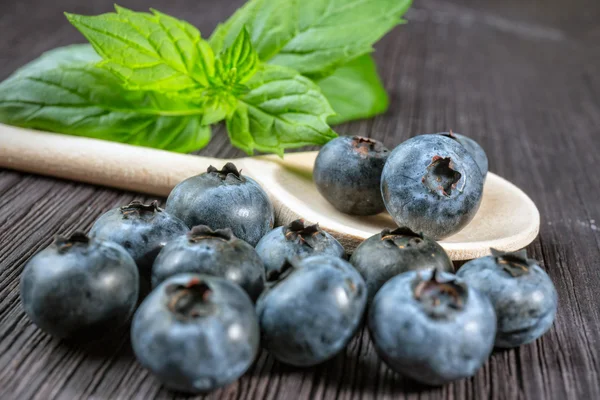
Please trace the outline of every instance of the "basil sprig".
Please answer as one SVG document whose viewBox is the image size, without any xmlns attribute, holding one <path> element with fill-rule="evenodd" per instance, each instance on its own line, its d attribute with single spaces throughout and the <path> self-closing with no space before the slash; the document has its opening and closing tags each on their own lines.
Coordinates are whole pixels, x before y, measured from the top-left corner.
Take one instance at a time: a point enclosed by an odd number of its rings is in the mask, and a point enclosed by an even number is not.
<svg viewBox="0 0 600 400">
<path fill-rule="evenodd" d="M 401 17 L 410 5 L 408 0 L 250 0 L 227 21 L 219 25 L 208 41 L 190 24 L 152 9 L 150 13 L 135 12 L 116 5 L 116 12 L 92 16 L 66 14 L 67 18 L 89 41 L 91 45 L 74 45 L 52 50 L 17 71 L 0 85 L 0 122 L 25 127 L 103 139 L 188 153 L 204 147 L 210 139 L 210 125 L 225 120 L 231 144 L 251 154 L 256 150 L 283 155 L 284 149 L 324 143 L 337 136 L 328 124 L 369 117 L 385 111 L 388 100 L 371 57 L 372 45 L 394 26 L 402 22 Z"/>
</svg>

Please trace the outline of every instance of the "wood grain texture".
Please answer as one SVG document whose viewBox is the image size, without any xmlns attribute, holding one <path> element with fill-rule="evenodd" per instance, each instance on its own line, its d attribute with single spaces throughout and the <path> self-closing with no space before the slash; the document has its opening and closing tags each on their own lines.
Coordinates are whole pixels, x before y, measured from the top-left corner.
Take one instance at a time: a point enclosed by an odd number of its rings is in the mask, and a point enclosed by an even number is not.
<svg viewBox="0 0 600 400">
<path fill-rule="evenodd" d="M 525 0 L 490 1 L 470 0 L 419 0 L 407 16 L 408 24 L 396 29 L 377 45 L 375 57 L 392 100 L 388 114 L 338 127 L 340 133 L 373 136 L 391 147 L 412 135 L 451 129 L 473 136 L 488 152 L 492 171 L 522 187 L 539 207 L 542 218 L 541 235 L 528 249 L 550 274 L 559 292 L 559 310 L 554 328 L 539 341 L 514 350 L 496 352 L 475 377 L 438 388 L 425 388 L 389 371 L 376 357 L 366 331 L 361 332 L 344 353 L 319 367 L 304 370 L 281 365 L 263 352 L 249 372 L 240 381 L 205 397 L 211 399 L 360 399 L 383 398 L 406 399 L 600 399 L 600 229 L 600 154 L 600 6 L 596 0 Z M 96 217 L 110 208 L 144 196 L 10 171 L 0 171 L 0 399 L 77 399 L 184 398 L 166 390 L 134 361 L 126 331 L 99 347 L 79 347 L 53 339 L 36 329 L 25 317 L 18 295 L 18 278 L 27 259 L 49 243 L 54 234 L 89 228 Z M 111 10 L 112 0 L 0 1 L 0 79 L 49 48 L 83 40 L 65 21 L 62 11 L 93 14 Z M 207 33 L 236 9 L 242 1 L 176 0 L 128 0 L 121 4 L 138 10 L 153 7 L 188 20 Z M 202 155 L 224 157 L 242 156 L 240 152 L 230 147 L 221 128 Z"/>
</svg>

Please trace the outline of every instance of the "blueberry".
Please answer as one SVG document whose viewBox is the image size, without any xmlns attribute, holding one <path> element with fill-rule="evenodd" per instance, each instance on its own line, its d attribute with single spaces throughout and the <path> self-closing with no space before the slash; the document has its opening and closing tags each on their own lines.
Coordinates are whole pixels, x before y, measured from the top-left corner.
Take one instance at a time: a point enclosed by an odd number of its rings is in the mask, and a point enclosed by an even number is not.
<svg viewBox="0 0 600 400">
<path fill-rule="evenodd" d="M 208 168 L 206 173 L 189 178 L 181 182 L 173 189 L 168 198 L 166 207 L 167 211 L 180 218 L 190 227 L 201 225 L 206 225 L 214 229 L 231 228 L 235 236 L 255 246 L 262 237 L 273 228 L 274 220 L 274 209 L 268 196 L 258 183 L 246 176 L 242 175 L 232 163 L 227 163 L 221 171 L 212 166 Z"/>
<path fill-rule="evenodd" d="M 259 349 L 259 327 L 252 301 L 239 286 L 223 278 L 196 274 L 178 274 L 169 278 L 159 285 L 143 302 L 134 316 L 131 331 L 131 340 L 134 352 L 139 362 L 148 369 L 166 386 L 175 390 L 194 393 L 206 392 L 229 384 L 241 376 L 251 366 Z"/>
<path fill-rule="evenodd" d="M 70 338 L 78 340 L 95 339 L 122 326 L 132 315 L 137 301 L 139 288 L 137 267 L 129 254 L 120 246 L 111 242 L 95 239 L 89 239 L 83 232 L 76 232 L 68 237 L 58 236 L 52 244 L 32 257 L 26 265 L 21 277 L 21 300 L 27 315 L 39 328 L 53 336 L 61 338 Z"/>
<path fill-rule="evenodd" d="M 466 136 L 450 131 L 448 132 L 443 132 L 438 134 L 444 136 L 451 138 L 456 141 L 462 145 L 473 158 L 477 164 L 484 178 L 486 177 L 488 170 L 488 159 L 486 154 L 482 147 L 474 140 Z"/>
<path fill-rule="evenodd" d="M 413 379 L 426 384 L 437 385 L 474 375 L 492 352 L 496 330 L 496 318 L 493 307 L 488 298 L 453 275 L 434 271 L 410 271 L 397 276 L 388 281 L 376 295 L 369 311 L 368 324 L 374 346 L 378 354 L 390 368 Z"/>
<path fill-rule="evenodd" d="M 408 227 L 416 232 L 420 232 L 436 240 L 442 239 L 459 231 L 473 219 L 479 207 L 482 196 L 484 179 L 475 161 L 459 143 L 449 138 L 439 135 L 420 135 L 406 141 L 394 149 L 384 167 L 381 182 L 381 189 L 386 208 L 398 225 Z"/>
<path fill-rule="evenodd" d="M 342 258 L 345 257 L 345 251 L 341 244 L 332 236 L 328 233 L 319 228 L 318 224 L 311 225 L 306 223 L 303 219 L 298 219 L 285 226 L 276 228 L 263 237 L 256 247 L 256 251 L 264 263 L 267 273 L 271 271 L 280 269 L 287 259 L 294 258 L 305 258 L 312 255 L 329 255 Z"/>
<path fill-rule="evenodd" d="M 296 366 L 310 366 L 318 364 L 331 358 L 343 350 L 354 335 L 360 323 L 366 304 L 366 289 L 365 284 L 359 273 L 346 261 L 340 258 L 331 256 L 314 256 L 299 260 L 292 261 L 293 265 L 287 264 L 279 271 L 273 271 L 266 277 L 271 286 L 258 298 L 257 311 L 261 328 L 261 336 L 264 347 L 279 361 Z"/>
<path fill-rule="evenodd" d="M 110 210 L 98 218 L 92 227 L 89 234 L 92 237 L 114 242 L 124 247 L 132 256 L 138 266 L 144 292 L 150 279 L 152 265 L 156 257 L 164 245 L 170 240 L 187 232 L 188 228 L 182 221 L 158 207 L 158 202 L 154 201 L 147 205 L 135 200 L 128 205 Z"/>
<path fill-rule="evenodd" d="M 354 215 L 373 215 L 386 210 L 381 196 L 380 189 L 381 173 L 389 152 L 381 142 L 371 139 L 358 136 L 350 137 L 346 136 L 334 139 L 323 146 L 318 155 L 314 165 L 313 178 L 318 190 L 325 199 L 341 212 Z"/>
<path fill-rule="evenodd" d="M 463 265 L 457 275 L 464 279 L 468 284 L 489 296 L 495 308 L 498 321 L 498 329 L 495 346 L 504 348 L 515 347 L 532 341 L 540 337 L 552 326 L 557 310 L 557 294 L 554 286 L 548 275 L 541 269 L 536 261 L 528 258 L 525 250 L 513 253 L 503 253 L 492 249 L 492 256 L 485 257 L 473 260 Z"/>
<path fill-rule="evenodd" d="M 431 269 L 438 269 L 442 271 L 455 272 L 452 262 L 442 247 L 433 240 L 421 234 L 416 233 L 407 228 L 398 228 L 394 230 L 385 229 L 380 233 L 368 238 L 357 247 L 350 260 L 351 264 L 360 272 L 366 283 L 368 291 L 368 299 L 370 303 L 376 293 L 386 281 L 399 274 L 409 271 Z"/>
<path fill-rule="evenodd" d="M 181 236 L 168 243 L 160 252 L 153 266 L 152 273 L 152 282 L 153 288 L 169 277 L 178 273 L 198 273 L 223 277 L 239 285 L 255 300 L 263 290 L 265 277 L 265 272 L 263 264 L 253 247 L 246 242 L 235 237 L 230 229 L 214 230 L 206 226 L 196 226 L 186 235 Z"/>
</svg>

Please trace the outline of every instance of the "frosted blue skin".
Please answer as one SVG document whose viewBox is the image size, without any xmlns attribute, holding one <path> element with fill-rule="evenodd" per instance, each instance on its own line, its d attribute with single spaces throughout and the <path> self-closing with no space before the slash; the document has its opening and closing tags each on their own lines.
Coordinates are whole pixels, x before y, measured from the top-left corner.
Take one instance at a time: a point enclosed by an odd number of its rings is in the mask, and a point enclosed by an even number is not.
<svg viewBox="0 0 600 400">
<path fill-rule="evenodd" d="M 430 280 L 431 271 L 410 271 L 394 277 L 385 284 L 376 295 L 369 311 L 368 324 L 373 343 L 378 354 L 390 368 L 417 381 L 431 385 L 439 385 L 452 381 L 473 376 L 488 358 L 493 348 L 496 326 L 496 319 L 494 310 L 488 298 L 473 288 L 467 288 L 467 298 L 462 309 L 444 309 L 444 303 L 440 307 L 440 316 L 434 317 L 427 313 L 423 303 L 416 299 L 413 293 L 413 285 L 420 280 Z M 439 273 L 439 281 L 449 280 L 456 277 L 448 273 Z M 419 273 L 422 279 L 417 280 Z"/>
<path fill-rule="evenodd" d="M 27 315 L 39 328 L 53 336 L 61 338 L 72 338 L 78 340 L 96 339 L 124 325 L 133 313 L 138 299 L 139 281 L 137 266 L 129 254 L 120 246 L 111 242 L 93 239 L 86 243 L 74 243 L 61 251 L 57 245 L 57 241 L 31 258 L 26 265 L 21 276 L 20 286 L 22 303 Z"/>
<path fill-rule="evenodd" d="M 318 237 L 312 242 L 312 247 L 299 240 L 287 240 L 283 232 L 284 227 L 278 227 L 271 231 L 260 240 L 256 247 L 256 251 L 263 262 L 267 273 L 271 271 L 280 269 L 287 260 L 296 257 L 302 259 L 314 255 L 328 255 L 343 258 L 345 257 L 345 251 L 342 245 L 332 236 L 328 233 L 321 230 Z"/>
<path fill-rule="evenodd" d="M 134 259 L 138 267 L 143 288 L 149 285 L 152 264 L 160 251 L 167 242 L 187 232 L 188 228 L 182 221 L 159 208 L 155 202 L 146 207 L 156 206 L 153 211 L 147 211 L 127 213 L 125 209 L 131 205 L 116 208 L 108 211 L 99 217 L 91 228 L 89 235 L 99 239 L 112 241 L 124 247 Z"/>
<path fill-rule="evenodd" d="M 255 246 L 261 238 L 273 228 L 274 222 L 274 209 L 268 196 L 258 183 L 246 176 L 229 173 L 225 175 L 218 172 L 209 172 L 186 179 L 177 185 L 172 191 L 167 199 L 166 210 L 179 218 L 189 226 L 206 225 L 214 230 L 219 229 L 230 228 L 237 237 Z"/>
<path fill-rule="evenodd" d="M 239 286 L 222 278 L 195 274 L 178 274 L 168 279 L 158 286 L 143 302 L 134 316 L 131 331 L 131 340 L 134 352 L 139 362 L 153 373 L 165 386 L 175 390 L 193 393 L 207 392 L 226 385 L 234 381 L 244 374 L 254 361 L 259 349 L 259 327 L 252 301 Z M 212 291 L 205 309 L 205 313 L 195 317 L 180 317 L 166 306 L 172 298 L 167 292 L 170 285 L 186 285 L 194 279 L 200 280 L 208 285 Z"/>
<path fill-rule="evenodd" d="M 381 182 L 381 189 L 384 202 L 388 211 L 398 225 L 407 227 L 416 232 L 420 232 L 436 240 L 442 239 L 460 231 L 473 219 L 481 203 L 484 179 L 475 161 L 459 143 L 450 138 L 435 134 L 417 136 L 405 141 L 393 150 L 384 166 Z M 451 160 L 451 168 L 460 173 L 460 178 L 455 183 L 455 187 L 449 188 L 445 192 L 437 187 L 437 177 L 428 169 L 437 157 Z"/>
<path fill-rule="evenodd" d="M 214 232 L 208 228 L 207 232 L 198 234 L 202 239 L 190 240 L 194 231 L 174 239 L 165 245 L 157 257 L 152 269 L 152 286 L 155 287 L 167 278 L 178 273 L 197 273 L 223 277 L 241 286 L 253 300 L 257 299 L 264 287 L 265 271 L 263 264 L 253 247 L 246 242 L 233 236 L 229 236 L 229 238 L 213 236 Z"/>
<path fill-rule="evenodd" d="M 277 360 L 287 364 L 304 367 L 319 364 L 333 357 L 344 349 L 355 333 L 360 323 L 365 308 L 367 291 L 362 277 L 348 262 L 336 257 L 328 256 L 313 256 L 299 261 L 290 274 L 262 294 L 257 303 L 257 308 L 261 329 L 261 337 L 263 345 Z"/>
<path fill-rule="evenodd" d="M 486 154 L 483 148 L 474 140 L 464 135 L 452 132 L 443 132 L 439 134 L 447 136 L 451 134 L 453 138 L 465 148 L 469 154 L 473 157 L 481 171 L 485 179 L 488 171 L 488 159 Z"/>
<path fill-rule="evenodd" d="M 558 300 L 556 290 L 549 276 L 537 264 L 529 266 L 529 273 L 515 278 L 498 264 L 495 257 L 489 256 L 470 261 L 462 266 L 457 275 L 464 279 L 468 284 L 489 296 L 495 308 L 498 320 L 498 329 L 495 346 L 503 348 L 510 348 L 519 346 L 533 341 L 541 336 L 551 327 L 556 315 Z"/>
<path fill-rule="evenodd" d="M 321 148 L 315 161 L 313 172 L 313 179 L 318 190 L 323 197 L 339 211 L 353 215 L 375 215 L 385 210 L 380 191 L 381 172 L 386 161 L 389 151 L 380 141 L 359 137 L 341 136 L 330 141 Z"/>
<path fill-rule="evenodd" d="M 379 289 L 392 277 L 411 270 L 418 270 L 437 269 L 441 271 L 454 272 L 454 266 L 448 255 L 438 243 L 427 237 L 399 228 L 395 230 L 385 229 L 381 232 L 372 236 L 361 243 L 355 250 L 351 257 L 350 262 L 364 278 L 368 289 L 368 302 L 370 303 Z"/>
</svg>

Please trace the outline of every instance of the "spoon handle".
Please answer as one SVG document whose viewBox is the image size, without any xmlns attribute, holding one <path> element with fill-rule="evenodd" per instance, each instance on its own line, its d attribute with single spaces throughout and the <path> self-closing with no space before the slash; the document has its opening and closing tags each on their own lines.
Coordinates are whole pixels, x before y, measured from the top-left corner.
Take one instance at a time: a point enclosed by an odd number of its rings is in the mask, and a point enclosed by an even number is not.
<svg viewBox="0 0 600 400">
<path fill-rule="evenodd" d="M 183 154 L 95 139 L 36 131 L 0 124 L 0 167 L 128 190 L 166 197 L 172 188 L 183 179 L 205 172 L 210 164 L 220 168 L 227 160 Z"/>
</svg>

